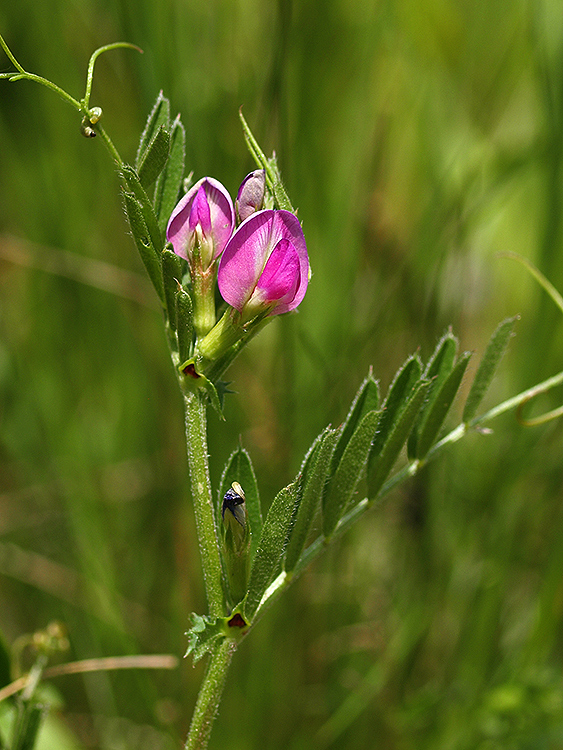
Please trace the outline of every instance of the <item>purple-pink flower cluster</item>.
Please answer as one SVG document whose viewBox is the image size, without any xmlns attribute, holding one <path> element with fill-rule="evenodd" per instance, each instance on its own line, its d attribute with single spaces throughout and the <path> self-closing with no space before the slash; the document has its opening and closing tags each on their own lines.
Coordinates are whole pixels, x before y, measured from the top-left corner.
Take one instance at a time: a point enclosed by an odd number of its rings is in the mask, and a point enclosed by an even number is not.
<svg viewBox="0 0 563 750">
<path fill-rule="evenodd" d="M 285 210 L 263 209 L 265 178 L 263 170 L 257 170 L 245 178 L 239 189 L 236 202 L 236 216 L 231 198 L 222 184 L 210 177 L 199 180 L 178 203 L 169 220 L 166 235 L 176 254 L 188 261 L 191 273 L 206 272 L 218 260 L 217 282 L 223 299 L 240 313 L 243 321 L 248 320 L 263 312 L 270 316 L 292 311 L 301 303 L 308 285 L 310 270 L 305 238 L 299 221 L 293 213 Z M 236 227 L 236 218 L 241 223 Z"/>
</svg>

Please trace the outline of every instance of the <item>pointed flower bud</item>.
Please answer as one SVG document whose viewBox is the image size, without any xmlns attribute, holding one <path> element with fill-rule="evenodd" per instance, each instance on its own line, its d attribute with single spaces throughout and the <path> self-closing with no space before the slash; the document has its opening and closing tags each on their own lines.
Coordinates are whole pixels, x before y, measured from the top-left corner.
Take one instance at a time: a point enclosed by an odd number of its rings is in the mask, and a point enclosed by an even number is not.
<svg viewBox="0 0 563 750">
<path fill-rule="evenodd" d="M 222 252 L 234 229 L 235 219 L 232 201 L 227 191 L 221 183 L 211 177 L 204 177 L 195 184 L 178 203 L 173 211 L 166 230 L 166 238 L 172 245 L 175 253 L 189 262 L 191 267 L 195 254 L 200 256 L 201 270 L 205 271 Z"/>
<path fill-rule="evenodd" d="M 265 191 L 265 171 L 261 169 L 254 171 L 245 177 L 238 191 L 235 207 L 238 221 L 241 222 L 257 211 L 261 210 L 263 207 Z"/>
<path fill-rule="evenodd" d="M 267 209 L 254 213 L 241 224 L 229 241 L 220 260 L 218 275 L 218 284 L 223 299 L 241 313 L 243 320 L 249 320 L 261 312 L 271 315 L 280 314 L 293 310 L 301 303 L 308 285 L 310 270 L 306 244 L 299 220 L 290 211 Z"/>
<path fill-rule="evenodd" d="M 223 553 L 227 574 L 231 604 L 235 605 L 245 596 L 249 573 L 251 536 L 243 488 L 238 482 L 234 482 L 224 495 L 221 512 L 223 523 L 222 527 Z"/>
</svg>

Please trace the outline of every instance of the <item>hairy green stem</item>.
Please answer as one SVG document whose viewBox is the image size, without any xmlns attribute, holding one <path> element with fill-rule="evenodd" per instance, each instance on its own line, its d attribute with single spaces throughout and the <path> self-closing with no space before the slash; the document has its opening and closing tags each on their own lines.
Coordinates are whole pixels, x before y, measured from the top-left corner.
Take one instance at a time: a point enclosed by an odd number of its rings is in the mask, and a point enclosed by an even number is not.
<svg viewBox="0 0 563 750">
<path fill-rule="evenodd" d="M 123 161 L 113 143 L 102 126 L 98 123 L 92 127 L 98 132 L 105 144 L 108 150 L 119 167 L 123 167 Z"/>
<path fill-rule="evenodd" d="M 223 584 L 223 573 L 220 555 L 220 550 L 208 463 L 206 408 L 205 395 L 198 392 L 185 395 L 186 436 L 187 442 L 188 462 L 192 491 L 197 532 L 200 548 L 205 586 L 210 617 L 222 616 L 224 599 Z"/>
<path fill-rule="evenodd" d="M 204 679 L 200 688 L 185 746 L 185 750 L 204 750 L 207 746 L 225 684 L 228 668 L 237 646 L 236 642 L 231 639 L 225 639 L 215 646 L 208 663 Z"/>
</svg>

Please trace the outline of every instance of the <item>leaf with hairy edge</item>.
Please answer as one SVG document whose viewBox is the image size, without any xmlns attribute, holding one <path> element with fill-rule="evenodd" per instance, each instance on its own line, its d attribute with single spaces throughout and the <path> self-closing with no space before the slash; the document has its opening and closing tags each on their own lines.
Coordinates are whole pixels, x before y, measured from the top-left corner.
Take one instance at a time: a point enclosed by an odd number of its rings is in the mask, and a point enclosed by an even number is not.
<svg viewBox="0 0 563 750">
<path fill-rule="evenodd" d="M 188 638 L 188 647 L 185 656 L 192 655 L 194 665 L 201 659 L 204 655 L 212 650 L 217 640 L 225 638 L 223 620 L 219 618 L 211 618 L 207 616 L 202 616 L 191 613 L 192 626 L 186 634 Z"/>
<path fill-rule="evenodd" d="M 362 418 L 345 449 L 337 469 L 330 483 L 328 492 L 323 499 L 322 508 L 322 527 L 325 537 L 330 538 L 351 500 L 366 466 L 369 452 L 380 415 L 379 411 L 370 411 Z"/>
<path fill-rule="evenodd" d="M 125 207 L 133 237 L 148 274 L 163 304 L 165 303 L 165 298 L 161 264 L 159 254 L 157 253 L 151 240 L 150 233 L 144 218 L 142 207 L 132 194 L 124 192 Z"/>
<path fill-rule="evenodd" d="M 239 115 L 242 124 L 245 140 L 250 153 L 256 162 L 258 166 L 265 170 L 266 179 L 267 185 L 275 200 L 276 208 L 287 210 L 295 214 L 296 212 L 291 203 L 283 185 L 275 156 L 269 160 L 264 154 L 251 131 L 241 111 L 239 111 Z"/>
<path fill-rule="evenodd" d="M 329 474 L 329 478 L 333 475 L 351 438 L 359 423 L 368 412 L 377 410 L 379 403 L 379 390 L 378 383 L 373 379 L 371 371 L 361 385 L 355 396 L 348 414 L 344 422 L 339 431 L 340 435 L 333 454 Z"/>
<path fill-rule="evenodd" d="M 258 608 L 264 594 L 279 568 L 281 558 L 284 552 L 292 519 L 296 496 L 294 485 L 289 485 L 281 490 L 274 499 L 265 520 L 257 549 L 252 563 L 247 594 L 243 602 L 243 617 L 246 622 L 251 622 Z"/>
<path fill-rule="evenodd" d="M 245 449 L 239 446 L 230 456 L 224 469 L 220 484 L 218 503 L 216 510 L 217 524 L 221 524 L 221 510 L 224 496 L 234 481 L 238 482 L 244 490 L 246 507 L 251 534 L 251 559 L 259 543 L 262 527 L 262 517 L 258 486 L 256 478 L 250 457 Z"/>
<path fill-rule="evenodd" d="M 121 175 L 124 181 L 124 193 L 129 193 L 133 196 L 141 208 L 143 216 L 148 232 L 151 244 L 160 261 L 160 256 L 164 246 L 164 236 L 158 225 L 157 218 L 152 203 L 145 190 L 141 184 L 138 176 L 134 169 L 125 164 L 121 170 Z"/>
<path fill-rule="evenodd" d="M 185 166 L 185 129 L 178 115 L 172 126 L 170 137 L 169 157 L 164 169 L 156 182 L 154 205 L 160 228 L 164 232 L 172 212 L 178 201 L 183 179 Z"/>
<path fill-rule="evenodd" d="M 423 380 L 418 383 L 412 392 L 412 396 L 395 423 L 381 451 L 371 462 L 368 471 L 368 499 L 371 501 L 375 500 L 388 475 L 392 469 L 411 430 L 430 387 L 431 383 Z"/>
<path fill-rule="evenodd" d="M 327 427 L 323 433 L 319 436 L 311 448 L 304 463 L 303 476 L 303 482 L 300 488 L 300 497 L 285 556 L 284 569 L 289 573 L 295 568 L 306 542 L 312 523 L 320 504 L 332 454 L 338 437 L 338 431 Z"/>
<path fill-rule="evenodd" d="M 414 387 L 420 380 L 422 368 L 418 355 L 411 355 L 396 374 L 390 386 L 385 400 L 382 406 L 380 418 L 370 452 L 368 460 L 368 473 L 371 473 L 371 466 L 377 459 L 391 431 L 400 415 L 412 396 Z"/>
<path fill-rule="evenodd" d="M 465 352 L 459 359 L 451 372 L 440 388 L 425 419 L 424 424 L 417 441 L 417 458 L 421 459 L 426 456 L 438 434 L 459 388 L 468 363 L 471 356 L 471 352 Z"/>
<path fill-rule="evenodd" d="M 170 134 L 163 124 L 161 125 L 150 142 L 141 159 L 138 168 L 139 179 L 145 190 L 152 186 L 165 167 L 169 155 L 171 138 Z"/>
<path fill-rule="evenodd" d="M 457 338 L 453 335 L 451 331 L 447 331 L 438 343 L 435 350 L 428 363 L 423 375 L 424 379 L 431 382 L 426 401 L 423 405 L 415 426 L 409 438 L 407 447 L 409 458 L 415 458 L 418 453 L 417 445 L 419 436 L 424 427 L 424 423 L 442 384 L 449 375 L 453 368 L 458 344 Z"/>
<path fill-rule="evenodd" d="M 513 333 L 513 326 L 520 316 L 515 316 L 501 322 L 491 337 L 479 366 L 465 405 L 463 413 L 463 422 L 468 423 L 473 419 L 482 400 L 491 383 L 497 368 L 506 350 L 509 341 Z"/>
<path fill-rule="evenodd" d="M 147 122 L 141 136 L 135 162 L 136 169 L 138 171 L 147 149 L 155 135 L 162 125 L 168 131 L 170 122 L 170 107 L 169 100 L 164 96 L 162 91 L 160 91 L 152 110 L 147 119 Z"/>
<path fill-rule="evenodd" d="M 171 329 L 176 332 L 177 322 L 176 297 L 179 288 L 179 283 L 182 277 L 182 262 L 179 256 L 169 249 L 164 249 L 161 257 L 164 288 L 168 321 Z M 184 359 L 188 359 L 187 355 Z"/>
</svg>

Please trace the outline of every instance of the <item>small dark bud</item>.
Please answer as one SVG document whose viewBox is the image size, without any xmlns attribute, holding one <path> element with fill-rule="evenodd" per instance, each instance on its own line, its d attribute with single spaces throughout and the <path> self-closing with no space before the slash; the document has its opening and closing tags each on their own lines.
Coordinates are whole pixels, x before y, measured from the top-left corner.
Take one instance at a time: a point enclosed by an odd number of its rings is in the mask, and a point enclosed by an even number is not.
<svg viewBox="0 0 563 750">
<path fill-rule="evenodd" d="M 80 131 L 83 136 L 88 138 L 92 138 L 96 136 L 96 132 L 92 126 L 92 124 L 88 118 L 84 117 L 81 123 Z"/>
</svg>

